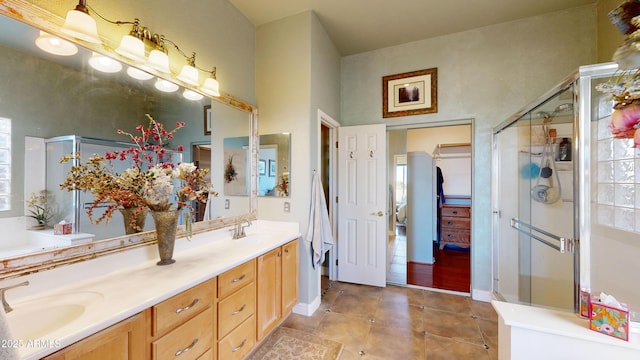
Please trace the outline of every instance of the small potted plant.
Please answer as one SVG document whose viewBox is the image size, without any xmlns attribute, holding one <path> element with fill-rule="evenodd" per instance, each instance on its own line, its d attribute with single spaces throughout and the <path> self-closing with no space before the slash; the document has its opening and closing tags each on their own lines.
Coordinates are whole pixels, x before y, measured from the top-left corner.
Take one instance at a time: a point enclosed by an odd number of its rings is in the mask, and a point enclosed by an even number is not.
<svg viewBox="0 0 640 360">
<path fill-rule="evenodd" d="M 48 222 L 52 219 L 53 215 L 51 209 L 48 207 L 47 202 L 48 193 L 47 190 L 41 190 L 38 194 L 32 193 L 27 201 L 27 204 L 29 215 L 26 216 L 33 218 L 37 221 L 37 225 L 32 226 L 31 229 L 37 230 L 46 228 Z"/>
</svg>

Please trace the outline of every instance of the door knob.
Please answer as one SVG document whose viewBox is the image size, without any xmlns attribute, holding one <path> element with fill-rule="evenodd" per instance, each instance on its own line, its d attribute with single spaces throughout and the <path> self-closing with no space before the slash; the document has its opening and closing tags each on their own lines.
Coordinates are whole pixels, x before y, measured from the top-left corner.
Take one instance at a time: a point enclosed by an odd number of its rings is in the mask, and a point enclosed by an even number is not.
<svg viewBox="0 0 640 360">
<path fill-rule="evenodd" d="M 380 217 L 381 217 L 385 214 L 383 213 L 385 212 L 381 211 L 376 212 L 378 213 L 374 212 L 369 215 L 376 215 Z"/>
</svg>

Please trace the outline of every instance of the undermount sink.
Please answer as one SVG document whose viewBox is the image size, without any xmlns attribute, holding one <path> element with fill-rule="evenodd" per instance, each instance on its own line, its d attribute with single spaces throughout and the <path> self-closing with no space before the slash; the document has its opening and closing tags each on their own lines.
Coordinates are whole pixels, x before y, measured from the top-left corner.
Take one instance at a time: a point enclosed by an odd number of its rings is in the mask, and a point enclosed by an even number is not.
<svg viewBox="0 0 640 360">
<path fill-rule="evenodd" d="M 71 292 L 56 296 L 48 296 L 19 303 L 13 304 L 13 311 L 6 314 L 7 321 L 12 335 L 14 339 L 27 341 L 44 338 L 49 334 L 77 319 L 85 313 L 87 307 L 103 299 L 102 294 L 96 292 L 84 291 L 78 292 Z"/>
</svg>

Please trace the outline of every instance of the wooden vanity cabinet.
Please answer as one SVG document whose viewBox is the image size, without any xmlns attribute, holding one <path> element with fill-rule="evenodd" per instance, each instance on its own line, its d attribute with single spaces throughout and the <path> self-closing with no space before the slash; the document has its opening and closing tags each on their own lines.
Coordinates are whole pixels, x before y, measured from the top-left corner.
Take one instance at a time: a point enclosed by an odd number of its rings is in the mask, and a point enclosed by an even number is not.
<svg viewBox="0 0 640 360">
<path fill-rule="evenodd" d="M 256 343 L 255 320 L 256 298 L 256 263 L 254 259 L 218 275 L 218 303 L 217 307 L 218 313 L 218 360 L 242 360 L 252 349 Z"/>
<path fill-rule="evenodd" d="M 262 339 L 268 334 L 290 313 L 298 298 L 298 240 L 294 240 L 265 254 L 258 257 L 256 261 L 257 265 L 257 337 L 258 341 Z"/>
<path fill-rule="evenodd" d="M 150 308 L 150 329 L 151 359 L 155 360 L 172 359 L 198 359 L 209 351 L 215 353 L 216 316 L 215 312 L 216 300 L 217 279 L 213 278 L 168 299 Z"/>
<path fill-rule="evenodd" d="M 101 360 L 106 359 L 133 360 L 146 359 L 146 354 L 145 327 L 146 323 L 144 313 L 139 313 L 112 326 L 88 337 L 53 354 L 43 358 L 46 360 Z"/>
</svg>

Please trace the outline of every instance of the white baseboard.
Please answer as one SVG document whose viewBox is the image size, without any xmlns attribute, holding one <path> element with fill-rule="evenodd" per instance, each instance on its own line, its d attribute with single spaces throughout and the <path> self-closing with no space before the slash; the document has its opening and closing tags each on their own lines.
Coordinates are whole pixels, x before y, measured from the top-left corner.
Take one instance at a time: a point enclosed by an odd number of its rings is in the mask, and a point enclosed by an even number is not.
<svg viewBox="0 0 640 360">
<path fill-rule="evenodd" d="M 472 299 L 474 300 L 486 302 L 491 302 L 492 298 L 493 299 L 491 291 L 472 289 Z"/>
<path fill-rule="evenodd" d="M 294 313 L 306 316 L 311 316 L 319 307 L 321 303 L 321 298 L 322 297 L 318 296 L 310 303 L 297 303 L 294 307 L 292 311 Z"/>
</svg>

